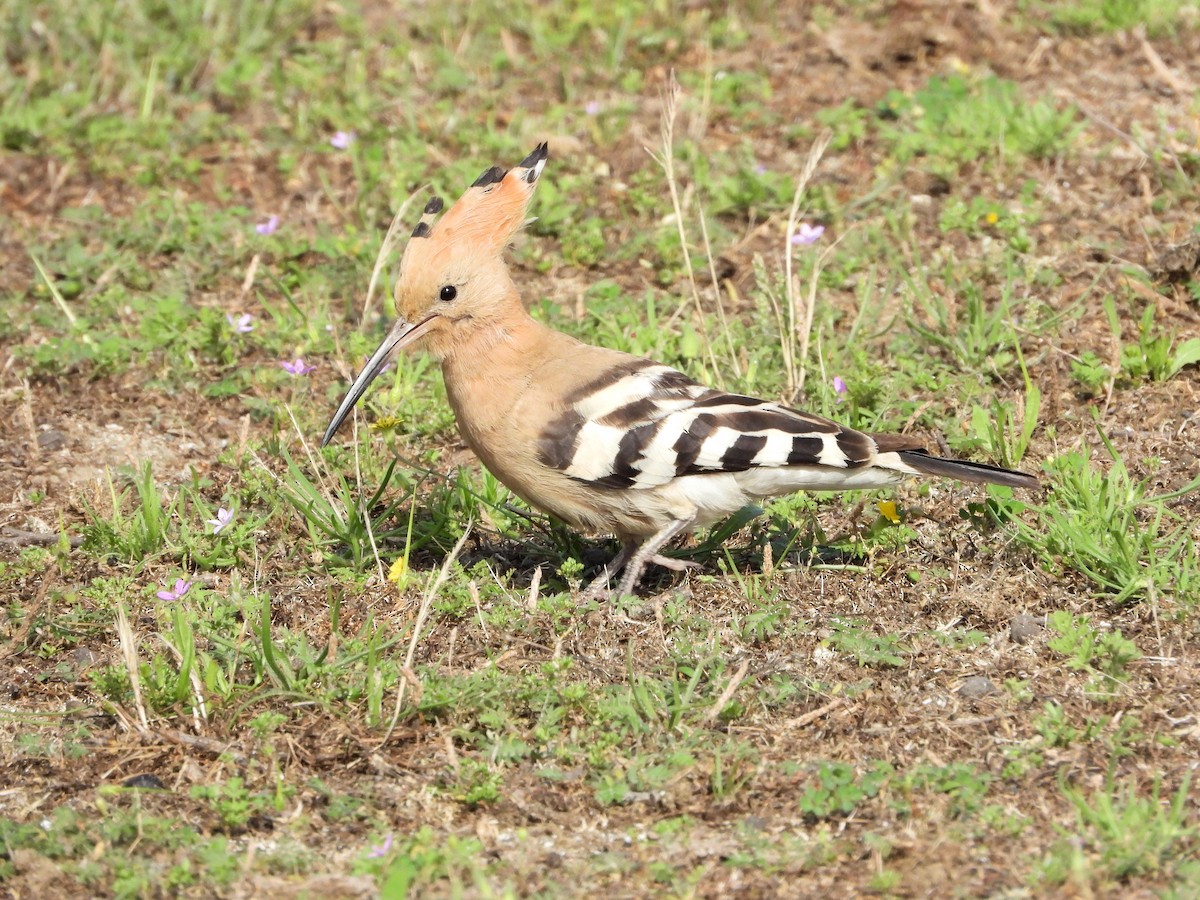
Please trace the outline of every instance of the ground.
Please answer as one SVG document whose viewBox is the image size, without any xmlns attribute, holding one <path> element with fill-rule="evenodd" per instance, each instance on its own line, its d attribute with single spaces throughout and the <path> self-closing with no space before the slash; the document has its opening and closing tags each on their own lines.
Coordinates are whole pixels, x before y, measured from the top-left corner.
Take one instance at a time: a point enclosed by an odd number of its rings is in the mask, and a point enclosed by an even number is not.
<svg viewBox="0 0 1200 900">
<path fill-rule="evenodd" d="M 1193 896 L 1200 891 L 1197 826 L 1200 395 L 1200 13 L 1183 0 L 778 3 L 446 4 L 125 4 L 121 10 L 18 0 L 6 22 L 0 117 L 0 773 L 0 892 L 5 896 L 749 896 Z M 932 449 L 1040 474 L 1038 493 L 927 481 L 869 494 L 788 497 L 678 547 L 700 570 L 648 573 L 639 597 L 581 604 L 577 589 L 616 547 L 603 536 L 579 536 L 529 510 L 480 468 L 458 438 L 435 365 L 415 356 L 387 374 L 330 450 L 315 447 L 348 382 L 383 334 L 397 255 L 380 250 L 395 211 L 405 236 L 431 190 L 452 198 L 491 164 L 513 165 L 545 138 L 551 157 L 511 267 L 534 314 L 579 337 L 664 360 L 707 382 L 786 401 L 873 431 L 921 434 Z"/>
</svg>

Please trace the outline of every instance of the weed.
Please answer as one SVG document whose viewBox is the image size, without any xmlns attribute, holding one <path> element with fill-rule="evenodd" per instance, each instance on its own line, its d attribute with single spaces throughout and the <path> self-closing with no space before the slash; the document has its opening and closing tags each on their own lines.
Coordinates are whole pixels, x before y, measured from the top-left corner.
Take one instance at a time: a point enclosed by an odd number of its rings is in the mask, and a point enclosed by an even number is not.
<svg viewBox="0 0 1200 900">
<path fill-rule="evenodd" d="M 1056 30 L 1076 34 L 1087 34 L 1126 31 L 1138 26 L 1145 27 L 1150 35 L 1157 36 L 1172 32 L 1184 23 L 1183 12 L 1188 6 L 1188 0 L 1077 0 L 1025 0 L 1026 4 L 1039 12 L 1049 12 L 1049 22 Z"/>
<path fill-rule="evenodd" d="M 404 558 L 408 558 L 411 548 L 411 519 L 407 528 L 395 521 L 404 494 L 415 497 L 416 484 L 403 475 L 396 476 L 397 485 L 392 484 L 398 462 L 392 459 L 373 494 L 364 499 L 357 485 L 352 484 L 339 472 L 332 473 L 332 490 L 324 484 L 314 483 L 286 451 L 282 454 L 288 469 L 288 479 L 281 482 L 284 498 L 301 516 L 308 528 L 311 541 L 318 546 L 329 548 L 332 561 L 355 568 L 377 559 L 379 546 L 387 546 L 403 536 L 405 540 Z M 391 487 L 397 498 L 386 502 L 384 498 Z"/>
<path fill-rule="evenodd" d="M 948 442 L 957 449 L 977 449 L 998 464 L 1008 468 L 1019 468 L 1029 446 L 1038 422 L 1041 405 L 1041 393 L 1037 386 L 1028 381 L 1025 391 L 1024 403 L 1020 415 L 1016 415 L 1011 405 L 995 399 L 989 409 L 977 404 L 972 404 L 969 431 L 965 436 L 953 436 Z"/>
<path fill-rule="evenodd" d="M 837 106 L 819 109 L 815 116 L 816 121 L 832 131 L 831 149 L 835 151 L 843 151 L 860 141 L 866 136 L 871 114 L 852 100 L 847 100 Z"/>
<path fill-rule="evenodd" d="M 1107 364 L 1093 352 L 1089 350 L 1083 352 L 1078 358 L 1071 361 L 1070 367 L 1072 375 L 1085 389 L 1088 394 L 1094 396 L 1100 393 L 1102 388 L 1111 381 L 1112 374 Z"/>
<path fill-rule="evenodd" d="M 449 789 L 449 793 L 457 800 L 470 807 L 494 803 L 500 800 L 503 783 L 502 775 L 485 761 L 465 759 L 460 764 L 454 775 L 454 780 Z"/>
<path fill-rule="evenodd" d="M 891 141 L 896 161 L 903 163 L 920 156 L 935 174 L 955 175 L 960 165 L 994 154 L 1011 157 L 1051 157 L 1065 153 L 1080 130 L 1077 113 L 1073 107 L 1061 108 L 1049 98 L 1023 99 L 1016 84 L 990 75 L 974 80 L 960 75 L 936 76 L 910 97 L 896 91 L 890 92 L 880 106 L 885 118 L 880 127 L 884 137 Z"/>
<path fill-rule="evenodd" d="M 955 197 L 948 200 L 942 210 L 939 220 L 939 226 L 943 232 L 962 231 L 973 238 L 992 233 L 1002 236 L 1016 253 L 1028 253 L 1032 248 L 1033 241 L 1028 226 L 1029 216 L 1023 212 L 1013 212 L 997 201 L 978 196 L 967 200 Z"/>
<path fill-rule="evenodd" d="M 1111 778 L 1104 788 L 1089 794 L 1060 780 L 1060 789 L 1074 808 L 1076 827 L 1070 837 L 1066 833 L 1041 862 L 1038 875 L 1050 884 L 1078 883 L 1102 886 L 1110 881 L 1125 882 L 1136 876 L 1155 874 L 1170 879 L 1183 875 L 1194 851 L 1196 828 L 1189 823 L 1190 778 L 1185 778 L 1169 801 L 1160 799 L 1163 786 L 1157 777 L 1144 797 L 1131 782 L 1120 788 Z"/>
<path fill-rule="evenodd" d="M 982 805 L 990 787 L 991 775 L 968 764 L 954 764 L 942 766 L 927 764 L 921 764 L 897 779 L 898 785 L 908 792 L 924 790 L 947 795 L 951 799 L 950 814 L 956 817 L 962 817 L 976 812 Z"/>
<path fill-rule="evenodd" d="M 814 819 L 823 819 L 838 815 L 849 815 L 863 802 L 876 796 L 893 775 L 893 767 L 884 760 L 873 761 L 860 776 L 853 765 L 846 763 L 823 761 L 814 765 L 813 781 L 801 796 L 798 802 L 800 810 L 806 815 Z"/>
<path fill-rule="evenodd" d="M 1016 535 L 1053 568 L 1065 564 L 1087 575 L 1099 589 L 1112 595 L 1113 602 L 1122 603 L 1151 592 L 1178 598 L 1183 604 L 1194 605 L 1200 597 L 1200 559 L 1187 523 L 1168 508 L 1168 502 L 1200 486 L 1200 478 L 1176 491 L 1152 496 L 1147 494 L 1152 478 L 1136 482 L 1103 432 L 1100 436 L 1113 463 L 1106 474 L 1093 467 L 1088 450 L 1065 453 L 1047 464 L 1053 481 L 1054 502 L 1031 508 L 1037 515 L 1037 528 L 1019 520 Z"/>
<path fill-rule="evenodd" d="M 777 633 L 785 622 L 790 618 L 791 610 L 787 603 L 772 598 L 764 602 L 756 602 L 756 608 L 734 624 L 740 639 L 750 644 L 760 644 Z"/>
<path fill-rule="evenodd" d="M 1074 616 L 1065 611 L 1054 611 L 1047 618 L 1047 629 L 1058 633 L 1047 641 L 1048 648 L 1068 657 L 1067 664 L 1069 668 L 1095 670 L 1115 682 L 1120 682 L 1126 673 L 1128 665 L 1142 656 L 1135 644 L 1123 636 L 1119 630 L 1098 633 L 1085 618 Z"/>
<path fill-rule="evenodd" d="M 127 487 L 118 494 L 110 473 L 108 477 L 108 487 L 111 506 L 109 516 L 105 517 L 92 507 L 88 507 L 90 522 L 85 531 L 84 549 L 95 553 L 114 556 L 125 562 L 142 562 L 158 554 L 166 544 L 168 524 L 174 510 L 174 505 L 164 506 L 153 477 L 151 463 L 145 462 L 133 481 L 134 501 L 132 513 L 126 513 L 125 508 L 130 492 Z"/>
<path fill-rule="evenodd" d="M 485 868 L 481 862 L 484 857 L 484 848 L 478 839 L 439 834 L 427 826 L 421 828 L 409 837 L 395 841 L 387 840 L 371 856 L 358 864 L 358 871 L 376 874 L 381 881 L 380 896 L 386 898 L 401 898 L 409 896 L 414 887 L 427 889 L 444 882 L 460 887 L 466 881 L 484 888 L 487 895 L 508 896 L 505 892 L 488 888 Z"/>
<path fill-rule="evenodd" d="M 832 633 L 826 640 L 833 649 L 847 654 L 856 660 L 859 664 L 867 666 L 891 666 L 898 667 L 904 664 L 903 655 L 906 651 L 900 638 L 894 635 L 880 635 L 873 633 L 866 621 L 854 619 L 835 619 L 831 621 Z"/>
<path fill-rule="evenodd" d="M 1005 680 L 1005 690 L 1016 703 L 1028 703 L 1033 699 L 1034 694 L 1028 680 L 1017 678 L 1010 678 Z"/>
<path fill-rule="evenodd" d="M 720 801 L 729 802 L 751 785 L 759 769 L 761 757 L 757 751 L 747 744 L 736 742 L 728 742 L 724 746 L 719 745 L 713 749 L 711 773 L 709 779 L 709 790 L 712 796 Z"/>
<path fill-rule="evenodd" d="M 1006 291 L 998 303 L 990 308 L 984 301 L 981 289 L 977 285 L 963 284 L 957 294 L 958 298 L 952 307 L 943 294 L 910 280 L 916 305 L 922 317 L 931 324 L 925 325 L 915 319 L 909 320 L 913 331 L 932 345 L 943 348 L 960 364 L 972 371 L 1003 371 L 1014 363 L 1011 323 L 1013 314 L 1010 295 Z"/>
<path fill-rule="evenodd" d="M 251 792 L 241 777 L 235 776 L 222 783 L 197 785 L 191 789 L 191 796 L 198 800 L 207 802 L 219 820 L 222 829 L 235 833 L 243 831 L 254 817 L 281 810 L 280 801 L 286 799 L 259 792 Z"/>
<path fill-rule="evenodd" d="M 1167 381 L 1181 372 L 1183 368 L 1200 362 L 1200 338 L 1191 338 L 1176 346 L 1174 335 L 1157 332 L 1155 328 L 1155 306 L 1149 305 L 1138 322 L 1137 342 L 1121 345 L 1121 371 L 1132 380 Z M 1105 306 L 1115 337 L 1120 340 L 1120 327 L 1112 298 L 1107 296 Z"/>
<path fill-rule="evenodd" d="M 1040 736 L 1044 747 L 1066 748 L 1080 740 L 1087 742 L 1094 740 L 1101 732 L 1106 723 L 1104 719 L 1096 720 L 1088 719 L 1080 726 L 1072 722 L 1068 713 L 1060 704 L 1048 701 L 1044 706 L 1042 712 L 1034 722 L 1034 727 Z"/>
</svg>

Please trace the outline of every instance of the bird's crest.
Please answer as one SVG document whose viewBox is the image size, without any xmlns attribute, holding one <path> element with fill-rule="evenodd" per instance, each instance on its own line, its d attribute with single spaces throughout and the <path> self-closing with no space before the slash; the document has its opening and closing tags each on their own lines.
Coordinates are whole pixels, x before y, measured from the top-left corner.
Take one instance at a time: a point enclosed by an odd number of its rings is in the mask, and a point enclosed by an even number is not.
<svg viewBox="0 0 1200 900">
<path fill-rule="evenodd" d="M 498 256 L 508 242 L 524 223 L 528 204 L 548 157 L 548 145 L 543 141 L 518 166 L 506 171 L 498 167 L 488 168 L 439 219 L 443 206 L 442 198 L 434 196 L 429 200 L 406 248 L 401 264 L 401 276 L 412 267 L 434 266 L 449 253 L 466 251 Z"/>
</svg>

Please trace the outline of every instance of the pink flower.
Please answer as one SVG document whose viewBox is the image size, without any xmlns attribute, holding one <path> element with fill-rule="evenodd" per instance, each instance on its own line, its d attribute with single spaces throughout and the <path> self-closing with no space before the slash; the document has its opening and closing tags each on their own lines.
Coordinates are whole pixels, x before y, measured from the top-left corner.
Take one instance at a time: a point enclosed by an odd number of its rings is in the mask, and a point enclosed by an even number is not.
<svg viewBox="0 0 1200 900">
<path fill-rule="evenodd" d="M 794 245 L 810 245 L 814 243 L 821 237 L 825 230 L 824 226 L 820 225 L 810 225 L 807 223 L 801 223 L 796 233 L 792 237 L 790 242 Z"/>
<path fill-rule="evenodd" d="M 371 848 L 367 855 L 368 858 L 380 858 L 386 855 L 391 849 L 393 841 L 393 835 L 389 832 L 386 836 L 382 844 Z"/>
<path fill-rule="evenodd" d="M 266 236 L 275 233 L 279 226 L 280 220 L 278 215 L 272 215 L 265 221 L 255 225 L 255 231 L 260 235 Z"/>
<path fill-rule="evenodd" d="M 318 367 L 306 363 L 302 358 L 298 357 L 293 361 L 286 361 L 280 362 L 280 366 L 292 376 L 303 376 L 313 371 Z"/>
<path fill-rule="evenodd" d="M 591 100 L 586 103 L 584 109 L 585 113 L 589 116 L 596 116 L 601 112 L 602 107 L 599 101 Z"/>
<path fill-rule="evenodd" d="M 330 145 L 339 150 L 346 150 L 356 139 L 356 135 L 353 131 L 349 132 L 338 130 L 329 140 Z"/>
<path fill-rule="evenodd" d="M 222 507 L 218 509 L 215 518 L 206 520 L 206 524 L 213 525 L 213 535 L 218 534 L 231 523 L 234 517 L 233 511 Z"/>
<path fill-rule="evenodd" d="M 253 331 L 252 316 L 247 313 L 241 314 L 235 318 L 232 313 L 227 313 L 225 317 L 228 323 L 235 333 L 243 334 Z"/>
<path fill-rule="evenodd" d="M 168 589 L 159 591 L 155 594 L 160 600 L 171 602 L 179 600 L 186 594 L 191 586 L 191 582 L 179 577 L 176 581 L 173 589 Z"/>
</svg>

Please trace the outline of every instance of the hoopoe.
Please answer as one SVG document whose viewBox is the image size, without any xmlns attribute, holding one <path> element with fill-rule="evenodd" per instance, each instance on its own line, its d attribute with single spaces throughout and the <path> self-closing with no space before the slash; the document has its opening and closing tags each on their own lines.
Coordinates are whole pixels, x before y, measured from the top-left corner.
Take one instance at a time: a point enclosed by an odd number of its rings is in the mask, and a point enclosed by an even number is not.
<svg viewBox="0 0 1200 900">
<path fill-rule="evenodd" d="M 514 169 L 488 168 L 440 218 L 442 199 L 430 198 L 403 255 L 394 294 L 398 319 L 348 390 L 322 438 L 325 447 L 371 383 L 402 349 L 422 347 L 438 359 L 461 436 L 485 466 L 518 497 L 580 530 L 616 534 L 623 548 L 584 594 L 592 599 L 608 593 L 610 576 L 624 569 L 617 595 L 631 594 L 648 562 L 677 570 L 693 565 L 658 554 L 678 534 L 709 525 L 757 501 L 797 491 L 879 488 L 913 475 L 945 476 L 964 481 L 1034 489 L 1040 482 L 1034 476 L 993 466 L 933 456 L 907 435 L 870 435 L 777 403 L 707 388 L 667 365 L 581 342 L 534 319 L 525 309 L 502 256 L 507 243 L 525 222 L 527 207 L 548 158 L 548 144 L 542 143 Z"/>
</svg>

